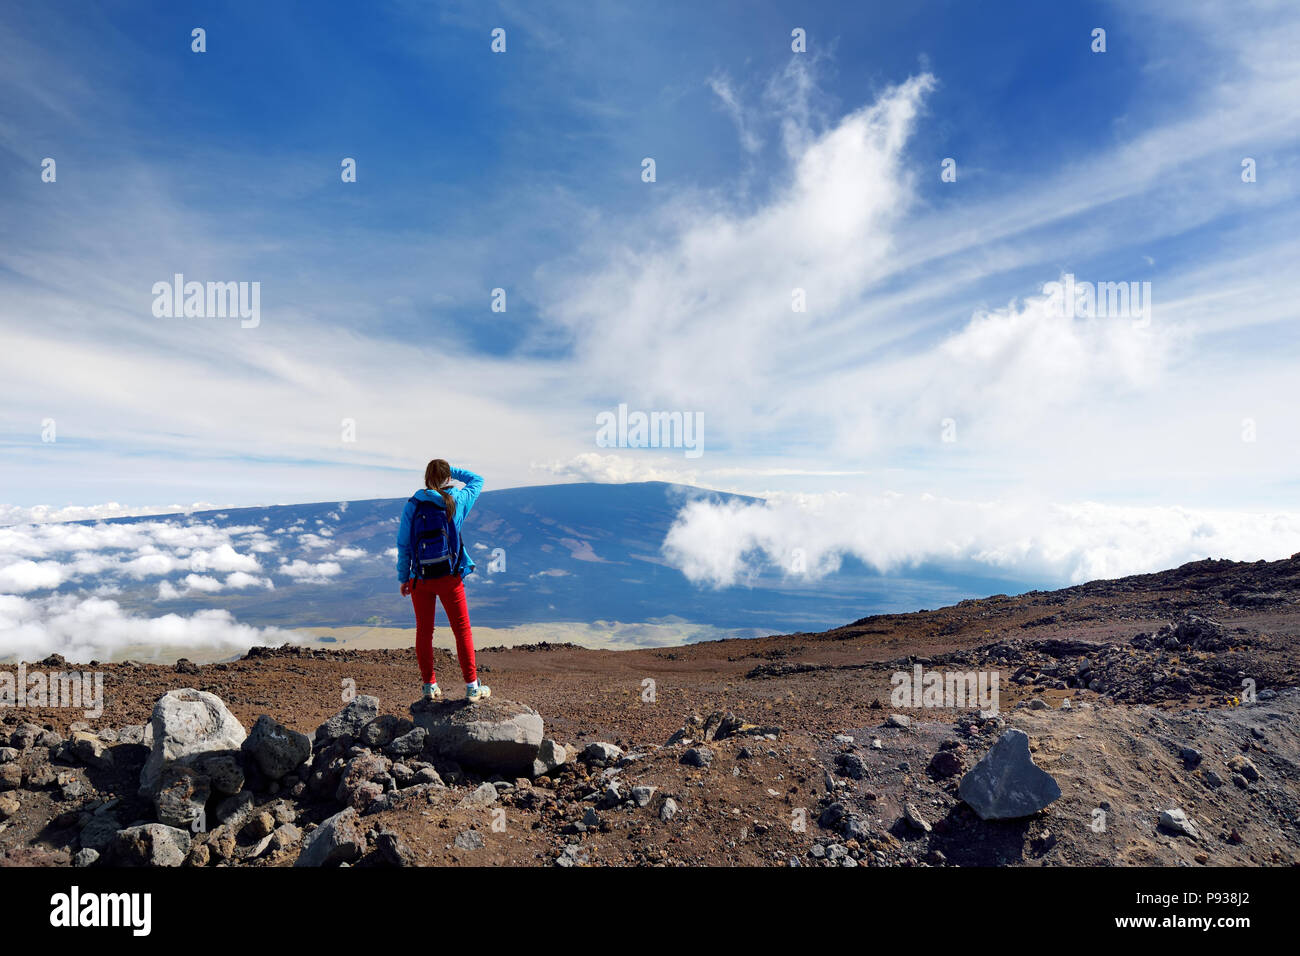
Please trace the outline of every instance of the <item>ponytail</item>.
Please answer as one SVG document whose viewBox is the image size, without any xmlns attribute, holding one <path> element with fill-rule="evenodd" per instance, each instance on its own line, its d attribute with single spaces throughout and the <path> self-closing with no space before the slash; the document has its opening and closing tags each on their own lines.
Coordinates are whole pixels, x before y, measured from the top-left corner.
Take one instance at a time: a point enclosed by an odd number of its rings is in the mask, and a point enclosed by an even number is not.
<svg viewBox="0 0 1300 956">
<path fill-rule="evenodd" d="M 446 487 L 450 480 L 450 465 L 445 459 L 434 459 L 427 464 L 425 475 L 425 488 L 438 491 L 442 496 L 449 519 L 454 519 L 456 508 L 456 502 Z"/>
</svg>

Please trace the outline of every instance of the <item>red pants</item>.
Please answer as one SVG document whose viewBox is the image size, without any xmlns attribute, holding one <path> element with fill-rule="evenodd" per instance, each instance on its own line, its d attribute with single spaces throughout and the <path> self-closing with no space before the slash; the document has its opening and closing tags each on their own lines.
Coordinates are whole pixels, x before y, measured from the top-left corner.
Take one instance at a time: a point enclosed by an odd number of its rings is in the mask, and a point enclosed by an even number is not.
<svg viewBox="0 0 1300 956">
<path fill-rule="evenodd" d="M 411 596 L 416 618 L 416 653 L 424 683 L 435 683 L 432 642 L 435 623 L 436 598 L 441 600 L 455 638 L 457 655 L 464 680 L 468 684 L 477 679 L 473 641 L 462 578 L 455 574 L 428 580 L 413 580 Z"/>
</svg>

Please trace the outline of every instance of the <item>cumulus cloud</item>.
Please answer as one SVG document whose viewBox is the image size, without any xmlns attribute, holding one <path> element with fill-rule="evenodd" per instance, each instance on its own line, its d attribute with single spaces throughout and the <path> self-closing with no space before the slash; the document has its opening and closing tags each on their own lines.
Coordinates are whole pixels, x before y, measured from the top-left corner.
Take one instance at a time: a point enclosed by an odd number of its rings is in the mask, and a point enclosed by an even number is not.
<svg viewBox="0 0 1300 956">
<path fill-rule="evenodd" d="M 209 593 L 215 593 L 224 589 L 221 580 L 208 576 L 190 573 L 181 580 L 188 590 Z"/>
<path fill-rule="evenodd" d="M 276 569 L 277 573 L 287 576 L 297 582 L 306 584 L 325 583 L 342 573 L 342 566 L 337 561 L 325 561 L 313 563 L 300 559 L 296 559 L 291 562 L 286 561 Z"/>
<path fill-rule="evenodd" d="M 294 633 L 276 628 L 259 628 L 238 623 L 227 610 L 205 609 L 188 616 L 169 614 L 149 618 L 127 612 L 117 602 L 97 597 L 81 598 L 69 595 L 32 599 L 11 595 L 0 595 L 0 655 L 6 660 L 38 660 L 52 653 L 62 654 L 69 662 L 84 663 L 93 659 L 106 661 L 122 657 L 171 659 L 187 650 L 224 649 L 236 654 L 252 646 L 280 644 L 299 640 Z"/>
<path fill-rule="evenodd" d="M 1087 502 L 1059 505 L 1024 500 L 983 502 L 950 500 L 929 496 L 828 494 L 785 496 L 760 504 L 690 501 L 680 511 L 663 545 L 664 555 L 692 581 L 716 587 L 750 583 L 764 571 L 819 578 L 838 569 L 844 556 L 852 556 L 879 571 L 888 572 L 933 561 L 970 570 L 999 570 L 1030 578 L 1069 583 L 1155 571 L 1209 557 L 1240 560 L 1279 559 L 1293 554 L 1300 536 L 1300 513 L 1253 513 L 1168 507 L 1126 507 Z"/>
<path fill-rule="evenodd" d="M 66 577 L 65 569 L 55 562 L 34 562 L 30 560 L 23 560 L 0 567 L 0 592 L 11 593 L 25 593 L 33 590 L 57 588 Z"/>
<path fill-rule="evenodd" d="M 237 571 L 250 572 L 260 570 L 260 565 L 256 559 L 248 555 L 238 554 L 230 544 L 223 544 L 210 551 L 194 551 L 189 558 L 189 566 L 196 571 L 206 571 L 229 572 Z"/>
<path fill-rule="evenodd" d="M 269 590 L 274 589 L 274 583 L 270 578 L 253 575 L 242 571 L 237 571 L 227 576 L 225 580 L 225 587 L 232 589 L 244 589 L 254 587 L 261 587 Z"/>
</svg>

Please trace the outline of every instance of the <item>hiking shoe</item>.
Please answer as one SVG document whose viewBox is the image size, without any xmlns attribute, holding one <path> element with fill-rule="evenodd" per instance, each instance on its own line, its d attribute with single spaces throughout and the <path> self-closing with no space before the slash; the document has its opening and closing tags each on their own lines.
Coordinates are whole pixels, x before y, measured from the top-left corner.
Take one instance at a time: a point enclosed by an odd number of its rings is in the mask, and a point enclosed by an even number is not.
<svg viewBox="0 0 1300 956">
<path fill-rule="evenodd" d="M 486 685 L 481 684 L 476 688 L 467 688 L 466 699 L 471 702 L 477 702 L 491 696 L 491 689 Z"/>
<path fill-rule="evenodd" d="M 440 701 L 443 697 L 443 693 L 437 682 L 430 684 L 427 683 L 423 685 L 422 698 L 423 701 Z"/>
</svg>

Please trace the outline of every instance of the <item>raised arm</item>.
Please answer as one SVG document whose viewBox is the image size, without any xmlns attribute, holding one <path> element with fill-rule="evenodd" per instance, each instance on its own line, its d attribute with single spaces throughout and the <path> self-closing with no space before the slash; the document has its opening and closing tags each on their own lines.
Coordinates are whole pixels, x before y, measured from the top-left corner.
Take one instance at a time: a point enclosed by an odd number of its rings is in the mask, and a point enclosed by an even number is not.
<svg viewBox="0 0 1300 956">
<path fill-rule="evenodd" d="M 481 476 L 467 469 L 452 467 L 449 472 L 452 479 L 462 482 L 464 486 L 458 493 L 458 521 L 467 516 L 483 487 L 484 481 Z"/>
</svg>

